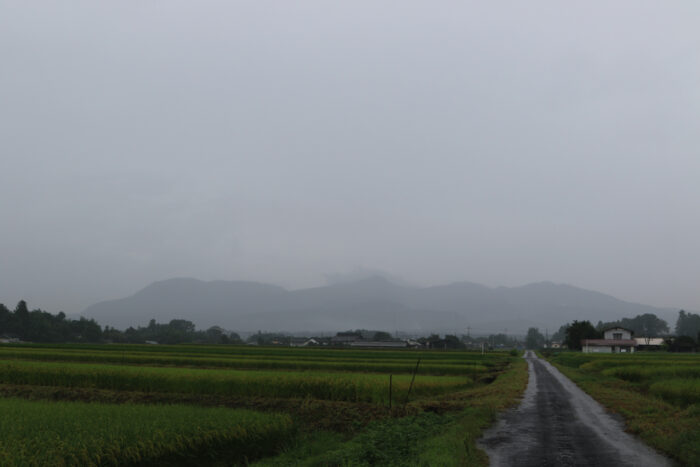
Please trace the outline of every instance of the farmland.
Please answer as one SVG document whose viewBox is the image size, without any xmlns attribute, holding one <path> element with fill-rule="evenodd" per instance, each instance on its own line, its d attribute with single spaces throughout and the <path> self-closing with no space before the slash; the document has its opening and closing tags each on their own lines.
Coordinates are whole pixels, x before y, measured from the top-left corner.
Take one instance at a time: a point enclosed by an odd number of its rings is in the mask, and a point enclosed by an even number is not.
<svg viewBox="0 0 700 467">
<path fill-rule="evenodd" d="M 50 465 L 63 462 L 70 465 L 118 465 L 168 461 L 176 463 L 194 453 L 201 454 L 204 458 L 219 454 L 240 461 L 263 453 L 290 436 L 294 429 L 291 419 L 284 415 L 257 413 L 249 410 L 202 408 L 166 405 L 141 405 L 90 404 L 75 402 L 28 401 L 17 399 L 0 399 L 0 432 L 2 436 L 0 455 L 3 465 Z"/>
<path fill-rule="evenodd" d="M 348 462 L 361 465 L 419 462 L 431 464 L 484 464 L 486 458 L 473 443 L 481 431 L 492 422 L 498 411 L 515 402 L 528 381 L 524 361 L 508 353 L 489 353 L 399 350 L 357 350 L 230 346 L 65 345 L 4 345 L 0 347 L 0 409 L 4 414 L 0 427 L 0 465 L 107 465 L 167 463 L 177 465 L 194 465 L 206 458 L 212 464 L 230 465 L 247 464 L 257 459 L 264 465 L 336 465 Z"/>
<path fill-rule="evenodd" d="M 623 416 L 629 431 L 638 435 L 650 445 L 674 458 L 683 465 L 700 465 L 700 357 L 696 354 L 645 353 L 627 354 L 586 354 L 565 352 L 550 357 L 550 361 L 571 379 L 608 409 Z"/>
</svg>

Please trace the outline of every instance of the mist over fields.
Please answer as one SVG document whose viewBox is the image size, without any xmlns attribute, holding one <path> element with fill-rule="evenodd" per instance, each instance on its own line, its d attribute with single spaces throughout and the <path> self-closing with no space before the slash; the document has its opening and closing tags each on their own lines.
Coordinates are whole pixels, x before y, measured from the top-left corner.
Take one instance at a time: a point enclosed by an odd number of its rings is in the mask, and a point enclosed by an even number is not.
<svg viewBox="0 0 700 467">
<path fill-rule="evenodd" d="M 523 334 L 532 326 L 553 331 L 571 320 L 610 321 L 651 312 L 672 323 L 677 311 L 621 301 L 611 296 L 571 286 L 544 282 L 517 287 L 488 287 L 478 284 L 466 282 L 423 288 L 396 284 L 382 277 L 371 277 L 319 287 L 291 291 L 275 285 L 240 281 L 204 281 L 188 278 L 171 279 L 151 284 L 130 297 L 98 303 L 87 308 L 82 315 L 95 319 L 101 324 L 122 328 L 147 324 L 151 318 L 163 323 L 175 318 L 193 321 L 200 329 L 215 325 L 240 332 L 271 331 L 302 332 L 332 332 L 359 328 L 421 333 L 444 332 L 462 334 L 497 333 Z"/>
</svg>

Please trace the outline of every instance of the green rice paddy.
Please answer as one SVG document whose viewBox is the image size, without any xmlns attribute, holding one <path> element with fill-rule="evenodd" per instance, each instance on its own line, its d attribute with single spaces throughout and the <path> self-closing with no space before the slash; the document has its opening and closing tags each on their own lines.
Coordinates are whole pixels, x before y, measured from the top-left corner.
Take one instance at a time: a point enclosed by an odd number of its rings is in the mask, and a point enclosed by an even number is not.
<svg viewBox="0 0 700 467">
<path fill-rule="evenodd" d="M 424 434 L 434 440 L 441 435 L 438 429 L 452 420 L 486 426 L 495 415 L 494 407 L 511 403 L 522 390 L 526 375 L 521 359 L 504 353 L 451 352 L 402 350 L 308 349 L 273 347 L 223 346 L 75 345 L 0 345 L 0 399 L 0 466 L 49 465 L 244 465 L 263 457 L 269 465 L 284 465 L 284 460 L 276 461 L 275 454 L 316 436 L 328 436 L 343 443 L 363 431 L 366 424 L 382 420 L 381 436 L 395 439 L 386 430 L 397 430 L 425 418 L 421 413 L 444 411 L 455 414 L 478 401 L 488 401 L 478 418 L 439 417 Z M 464 449 L 464 439 L 455 445 L 458 451 Z M 501 381 L 499 375 L 510 375 Z"/>
</svg>

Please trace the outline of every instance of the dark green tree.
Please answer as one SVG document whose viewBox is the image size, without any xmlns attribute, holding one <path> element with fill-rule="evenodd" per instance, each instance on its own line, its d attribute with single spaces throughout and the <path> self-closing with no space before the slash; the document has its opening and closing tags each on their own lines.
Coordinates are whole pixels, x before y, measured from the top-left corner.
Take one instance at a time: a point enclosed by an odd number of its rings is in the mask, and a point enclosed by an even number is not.
<svg viewBox="0 0 700 467">
<path fill-rule="evenodd" d="M 459 349 L 464 348 L 464 344 L 456 335 L 452 335 L 446 334 L 444 340 L 443 339 L 444 345 L 447 349 Z"/>
<path fill-rule="evenodd" d="M 10 325 L 12 318 L 12 314 L 8 308 L 4 304 L 0 303 L 0 336 L 10 332 Z"/>
<path fill-rule="evenodd" d="M 485 341 L 489 346 L 496 347 L 516 347 L 518 344 L 517 339 L 509 336 L 503 333 L 497 334 L 492 334 L 487 337 Z M 480 343 L 480 338 L 475 341 Z"/>
<path fill-rule="evenodd" d="M 579 321 L 575 320 L 572 324 L 567 327 L 566 331 L 565 344 L 569 349 L 576 350 L 581 350 L 581 340 L 586 339 L 595 339 L 602 338 L 602 334 L 594 328 L 590 321 Z"/>
<path fill-rule="evenodd" d="M 695 339 L 700 333 L 700 315 L 681 310 L 680 309 L 675 328 L 675 332 L 676 336 L 687 336 Z"/>
<path fill-rule="evenodd" d="M 421 337 L 417 341 L 425 345 L 429 348 L 434 349 L 450 350 L 451 349 L 460 349 L 465 347 L 464 343 L 455 335 L 445 335 L 443 339 L 437 334 L 432 334 L 428 337 Z"/>
<path fill-rule="evenodd" d="M 631 328 L 637 337 L 645 337 L 647 338 L 656 337 L 663 334 L 667 334 L 669 330 L 668 324 L 665 320 L 658 318 L 655 314 L 647 313 L 635 317 L 628 321 L 623 318 L 622 323 L 623 327 Z"/>
<path fill-rule="evenodd" d="M 612 327 L 622 327 L 631 330 L 636 337 L 645 337 L 650 338 L 668 334 L 669 331 L 668 324 L 665 320 L 658 318 L 655 314 L 647 313 L 630 318 L 624 318 L 620 320 L 606 323 L 599 322 L 596 328 L 599 332 Z"/>
<path fill-rule="evenodd" d="M 378 341 L 389 341 L 393 340 L 391 334 L 387 332 L 383 331 L 378 331 L 374 333 L 373 340 Z"/>
<path fill-rule="evenodd" d="M 14 322 L 11 331 L 13 331 L 17 334 L 21 336 L 26 335 L 29 330 L 29 312 L 27 304 L 24 300 L 20 300 L 17 304 L 14 311 Z"/>
<path fill-rule="evenodd" d="M 525 342 L 526 348 L 531 349 L 538 349 L 544 346 L 545 342 L 545 337 L 541 334 L 537 328 L 531 327 L 528 331 Z"/>
<path fill-rule="evenodd" d="M 81 316 L 80 319 L 71 321 L 70 326 L 72 330 L 74 338 L 72 339 L 82 342 L 99 342 L 102 338 L 102 329 L 96 321 L 92 319 L 87 319 Z"/>
<path fill-rule="evenodd" d="M 667 341 L 668 347 L 669 352 L 694 352 L 697 347 L 696 343 L 692 337 L 684 335 L 671 338 Z"/>
<path fill-rule="evenodd" d="M 29 312 L 29 310 L 26 301 L 22 300 L 20 300 L 17 304 L 14 311 L 15 315 L 19 317 L 24 317 L 28 316 Z"/>
<path fill-rule="evenodd" d="M 551 335 L 551 341 L 563 342 L 565 340 L 566 334 L 566 329 L 567 329 L 569 325 L 567 322 L 567 324 L 560 326 L 560 328 L 555 332 Z"/>
</svg>

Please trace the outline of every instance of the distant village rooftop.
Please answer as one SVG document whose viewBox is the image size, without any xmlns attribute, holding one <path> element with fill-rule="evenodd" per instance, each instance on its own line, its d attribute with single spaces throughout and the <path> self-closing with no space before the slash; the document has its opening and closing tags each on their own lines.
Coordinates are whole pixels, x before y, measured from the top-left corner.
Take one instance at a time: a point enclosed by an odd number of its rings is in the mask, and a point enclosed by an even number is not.
<svg viewBox="0 0 700 467">
<path fill-rule="evenodd" d="M 633 353 L 638 343 L 633 338 L 633 331 L 628 329 L 616 326 L 603 330 L 604 339 L 583 339 L 581 342 L 583 353 Z"/>
<path fill-rule="evenodd" d="M 409 346 L 408 342 L 404 341 L 357 341 L 350 343 L 350 347 L 375 348 L 405 348 Z"/>
</svg>

